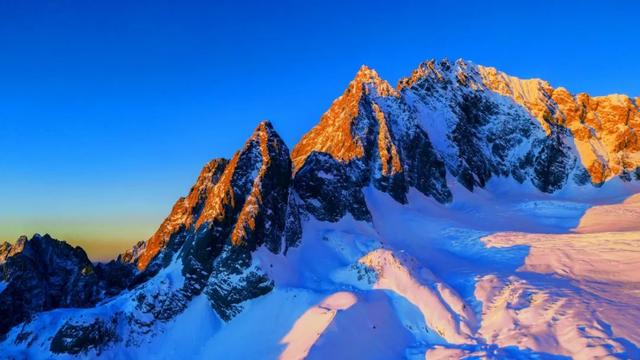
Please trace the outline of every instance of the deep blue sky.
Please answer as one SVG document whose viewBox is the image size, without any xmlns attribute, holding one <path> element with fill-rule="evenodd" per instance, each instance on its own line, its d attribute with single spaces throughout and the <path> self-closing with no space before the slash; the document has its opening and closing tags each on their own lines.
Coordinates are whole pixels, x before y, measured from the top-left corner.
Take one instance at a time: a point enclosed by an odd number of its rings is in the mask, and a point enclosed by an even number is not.
<svg viewBox="0 0 640 360">
<path fill-rule="evenodd" d="M 259 121 L 268 117 L 291 147 L 319 118 L 335 97 L 339 96 L 361 64 L 367 63 L 393 84 L 427 58 L 463 58 L 494 67 L 520 77 L 540 77 L 575 92 L 586 91 L 596 95 L 617 92 L 640 97 L 640 34 L 638 1 L 459 1 L 455 2 L 365 1 L 216 2 L 160 1 L 0 1 L 0 240 L 13 240 L 22 233 L 50 232 L 55 236 L 86 247 L 94 258 L 102 258 L 149 236 L 167 213 L 177 197 L 187 192 L 204 162 L 214 157 L 228 157 L 241 145 Z"/>
</svg>

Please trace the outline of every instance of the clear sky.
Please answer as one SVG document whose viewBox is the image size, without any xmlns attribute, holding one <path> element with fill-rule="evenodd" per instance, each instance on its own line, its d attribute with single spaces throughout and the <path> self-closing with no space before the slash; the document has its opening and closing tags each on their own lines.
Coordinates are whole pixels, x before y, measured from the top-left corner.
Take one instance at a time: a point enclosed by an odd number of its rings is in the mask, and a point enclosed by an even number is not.
<svg viewBox="0 0 640 360">
<path fill-rule="evenodd" d="M 149 236 L 168 213 L 175 200 L 188 191 L 203 164 L 213 157 L 229 157 L 246 139 L 260 120 L 269 118 L 290 147 L 318 120 L 334 98 L 339 96 L 362 63 L 372 67 L 393 84 L 427 58 L 463 58 L 498 68 L 518 77 L 539 77 L 575 92 L 586 91 L 594 95 L 621 93 L 640 97 L 640 6 L 637 1 L 334 1 L 216 1 L 28 1 L 0 1 L 0 240 L 13 241 L 20 234 L 46 233 L 86 248 L 93 259 L 105 259 Z"/>
</svg>

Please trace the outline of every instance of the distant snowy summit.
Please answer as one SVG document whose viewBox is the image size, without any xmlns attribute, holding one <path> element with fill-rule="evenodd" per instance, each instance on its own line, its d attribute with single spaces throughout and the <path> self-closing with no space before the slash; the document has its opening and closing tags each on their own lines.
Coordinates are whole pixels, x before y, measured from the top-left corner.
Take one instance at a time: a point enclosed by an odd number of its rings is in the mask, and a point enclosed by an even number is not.
<svg viewBox="0 0 640 360">
<path fill-rule="evenodd" d="M 6 316 L 0 317 L 1 348 L 13 353 L 43 356 L 118 354 L 121 345 L 138 349 L 167 330 L 174 320 L 205 299 L 218 318 L 230 324 L 254 300 L 279 289 L 279 279 L 261 258 L 279 259 L 286 264 L 289 252 L 304 245 L 313 223 L 339 224 L 348 219 L 361 226 L 377 227 L 367 191 L 373 189 L 390 197 L 396 204 L 409 204 L 415 190 L 444 208 L 453 206 L 462 187 L 466 199 L 492 182 L 505 180 L 533 188 L 541 194 L 579 193 L 581 188 L 593 190 L 609 181 L 628 183 L 640 180 L 640 100 L 621 95 L 594 97 L 584 94 L 575 95 L 537 79 L 524 80 L 461 59 L 453 63 L 446 60 L 424 62 L 394 88 L 371 69 L 363 65 L 344 92 L 291 152 L 268 121 L 260 123 L 243 147 L 230 159 L 216 159 L 206 164 L 187 196 L 179 199 L 154 235 L 106 265 L 92 265 L 82 250 L 44 235 L 0 246 L 0 308 Z M 427 326 L 445 326 L 436 331 L 444 342 L 474 342 L 478 315 L 465 308 L 441 321 L 427 321 Z M 465 302 L 454 295 L 449 299 L 411 283 L 428 301 L 418 300 L 415 294 L 402 294 L 426 312 L 431 305 L 446 313 L 452 299 L 461 306 Z M 357 263 L 379 272 L 408 266 L 382 247 Z M 38 314 L 64 308 L 74 309 L 57 313 L 55 322 L 38 323 Z M 318 291 L 326 285 L 319 281 L 308 286 Z M 443 284 L 438 292 L 456 293 Z M 289 272 L 308 271 L 291 265 Z M 403 270 L 397 276 L 413 281 Z"/>
</svg>

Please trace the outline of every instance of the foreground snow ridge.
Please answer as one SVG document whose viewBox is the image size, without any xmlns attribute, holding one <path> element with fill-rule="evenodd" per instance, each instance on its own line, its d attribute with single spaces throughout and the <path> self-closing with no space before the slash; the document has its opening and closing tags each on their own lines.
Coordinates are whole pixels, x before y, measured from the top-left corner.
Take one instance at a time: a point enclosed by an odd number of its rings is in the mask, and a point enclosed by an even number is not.
<svg viewBox="0 0 640 360">
<path fill-rule="evenodd" d="M 436 279 L 434 275 L 427 269 L 422 269 L 422 277 L 431 284 L 421 284 L 405 265 L 392 254 L 390 250 L 379 249 L 368 254 L 359 261 L 376 271 L 377 279 L 373 288 L 393 291 L 400 296 L 405 298 L 412 304 L 418 308 L 423 315 L 426 323 L 448 342 L 455 344 L 461 344 L 469 342 L 471 338 L 471 332 L 470 325 L 475 327 L 475 317 L 468 309 L 467 305 L 449 288 L 444 284 Z"/>
<path fill-rule="evenodd" d="M 347 309 L 357 302 L 357 298 L 352 293 L 346 292 L 338 292 L 324 299 L 322 303 L 306 311 L 295 323 L 292 329 L 285 337 L 281 343 L 287 344 L 287 347 L 280 356 L 279 359 L 284 360 L 292 360 L 305 358 L 316 341 L 332 322 L 338 311 Z"/>
</svg>

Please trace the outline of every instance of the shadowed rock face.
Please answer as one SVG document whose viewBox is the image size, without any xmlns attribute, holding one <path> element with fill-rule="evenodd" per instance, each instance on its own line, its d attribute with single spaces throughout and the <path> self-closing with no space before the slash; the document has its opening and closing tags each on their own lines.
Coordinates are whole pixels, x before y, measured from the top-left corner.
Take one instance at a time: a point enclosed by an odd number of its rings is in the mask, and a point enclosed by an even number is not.
<svg viewBox="0 0 640 360">
<path fill-rule="evenodd" d="M 204 207 L 210 192 L 219 179 L 226 166 L 228 161 L 224 159 L 215 159 L 204 166 L 195 184 L 191 189 L 187 197 L 180 198 L 175 204 L 169 216 L 165 219 L 156 232 L 144 245 L 142 249 L 135 248 L 124 256 L 126 260 L 130 261 L 135 258 L 139 270 L 144 270 L 154 258 L 170 241 L 172 236 L 180 231 L 181 228 L 187 228 L 198 219 Z"/>
<path fill-rule="evenodd" d="M 171 213 L 158 230 L 146 244 L 141 244 L 122 257 L 128 261 L 136 264 L 139 271 L 135 283 L 141 283 L 178 258 L 182 263 L 182 272 L 186 280 L 178 297 L 183 304 L 203 291 L 208 296 L 214 308 L 223 319 L 228 319 L 241 308 L 239 303 L 270 291 L 272 284 L 256 267 L 252 267 L 252 252 L 263 245 L 273 253 L 283 252 L 290 246 L 295 244 L 301 235 L 299 216 L 294 197 L 290 194 L 291 162 L 288 149 L 269 122 L 264 122 L 259 125 L 240 151 L 230 160 L 217 159 L 206 165 L 188 196 L 178 200 Z M 237 280 L 231 285 L 229 278 Z"/>
<path fill-rule="evenodd" d="M 361 189 L 368 183 L 366 174 L 363 174 L 361 163 L 357 162 L 352 162 L 347 165 L 341 163 L 326 153 L 314 152 L 306 158 L 305 163 L 297 173 L 294 179 L 294 187 L 297 193 L 302 200 L 302 209 L 323 221 L 337 221 L 348 213 L 358 220 L 371 220 Z"/>
<path fill-rule="evenodd" d="M 56 240 L 47 235 L 36 235 L 31 239 L 22 236 L 14 245 L 5 243 L 0 250 L 0 280 L 7 285 L 0 294 L 0 311 L 3 315 L 0 319 L 0 334 L 4 334 L 13 326 L 28 319 L 37 312 L 63 307 L 89 307 L 105 296 L 116 294 L 127 286 L 133 274 L 132 267 L 123 264 L 116 270 L 115 264 L 94 266 L 80 247 L 73 247 L 65 242 Z M 119 283 L 114 280 L 117 276 Z"/>
<path fill-rule="evenodd" d="M 270 291 L 274 285 L 257 266 L 253 266 L 252 252 L 262 246 L 274 253 L 279 253 L 296 244 L 301 236 L 301 228 L 296 198 L 290 189 L 292 167 L 288 149 L 269 123 L 264 121 L 231 160 L 216 159 L 205 166 L 188 196 L 177 201 L 170 214 L 157 231 L 147 242 L 141 243 L 108 264 L 91 264 L 83 250 L 45 236 L 37 236 L 28 241 L 22 237 L 15 245 L 3 244 L 0 248 L 0 258 L 4 282 L 9 284 L 0 294 L 0 309 L 11 315 L 0 320 L 0 329 L 3 333 L 38 312 L 61 307 L 89 307 L 105 297 L 115 295 L 124 289 L 133 288 L 144 283 L 173 261 L 180 261 L 185 280 L 183 286 L 177 290 L 151 296 L 142 292 L 136 296 L 136 307 L 160 321 L 166 321 L 183 311 L 194 296 L 204 292 L 221 318 L 228 320 L 243 309 L 240 303 Z M 105 329 L 102 323 L 89 326 L 69 324 L 59 331 L 60 337 L 52 346 L 52 351 L 74 353 L 84 344 L 97 349 L 100 345 L 93 335 Z M 86 340 L 66 339 L 74 333 Z"/>
<path fill-rule="evenodd" d="M 635 172 L 639 165 L 640 159 L 639 155 L 640 145 L 637 134 L 640 129 L 640 113 L 637 99 L 632 99 L 627 96 L 617 94 L 593 97 L 585 93 L 574 95 L 562 87 L 554 88 L 547 82 L 539 79 L 521 80 L 503 73 L 493 68 L 477 66 L 478 71 L 482 78 L 483 84 L 490 90 L 511 98 L 531 113 L 549 133 L 552 124 L 557 124 L 567 129 L 575 144 L 575 150 L 583 166 L 588 172 L 592 183 L 599 184 L 616 176 L 625 176 Z"/>
<path fill-rule="evenodd" d="M 438 62 L 432 60 L 421 64 L 410 77 L 401 80 L 398 86 L 400 93 L 407 99 L 427 133 L 438 138 L 437 153 L 445 160 L 447 171 L 469 190 L 484 186 L 493 176 L 512 177 L 520 182 L 528 181 L 544 192 L 555 192 L 573 179 L 577 183 L 585 183 L 582 178 L 585 171 L 579 160 L 571 131 L 555 122 L 550 116 L 549 110 L 540 103 L 533 104 L 520 96 L 537 98 L 542 95 L 536 82 L 519 82 L 520 90 L 514 89 L 515 85 L 496 85 L 487 74 L 488 69 L 460 60 L 452 64 L 445 60 Z"/>
<path fill-rule="evenodd" d="M 296 168 L 294 187 L 302 202 L 302 207 L 319 219 L 335 221 L 349 212 L 358 220 L 369 220 L 370 216 L 365 204 L 361 189 L 370 184 L 387 193 L 400 202 L 405 203 L 409 188 L 414 187 L 424 194 L 444 203 L 451 200 L 451 194 L 446 184 L 446 175 L 444 163 L 433 147 L 426 132 L 419 126 L 416 116 L 403 97 L 374 71 L 363 66 L 342 96 L 335 100 L 331 107 L 322 117 L 319 124 L 303 137 L 293 150 L 291 155 Z"/>
<path fill-rule="evenodd" d="M 59 330 L 52 339 L 50 348 L 51 352 L 58 354 L 65 353 L 75 355 L 87 350 L 88 349 L 95 349 L 97 355 L 100 355 L 102 349 L 117 339 L 115 324 L 110 324 L 100 319 L 96 319 L 89 324 L 77 324 L 65 323 Z"/>
</svg>

